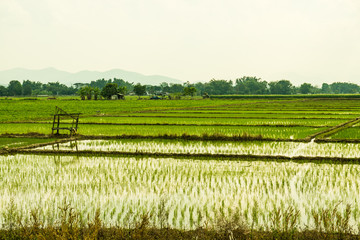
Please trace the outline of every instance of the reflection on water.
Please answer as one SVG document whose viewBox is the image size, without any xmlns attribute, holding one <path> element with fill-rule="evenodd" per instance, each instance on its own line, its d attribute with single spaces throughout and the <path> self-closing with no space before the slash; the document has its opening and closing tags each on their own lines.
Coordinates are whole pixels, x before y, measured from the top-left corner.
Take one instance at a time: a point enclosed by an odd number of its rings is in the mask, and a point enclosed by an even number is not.
<svg viewBox="0 0 360 240">
<path fill-rule="evenodd" d="M 60 168 L 67 165 L 75 163 L 79 160 L 79 155 L 73 156 L 70 161 L 67 157 L 65 161 L 62 156 L 63 155 L 54 155 L 53 157 L 53 161 L 56 168 L 55 174 L 56 173 L 58 173 Z M 71 140 L 66 144 L 69 144 L 69 150 L 71 150 L 75 152 L 78 152 L 78 145 L 77 140 Z M 64 143 L 54 143 L 56 144 L 52 144 L 52 150 L 56 151 L 58 150 L 62 150 L 62 144 Z"/>
<path fill-rule="evenodd" d="M 78 151 L 78 143 L 76 139 L 74 140 L 69 140 L 71 141 L 67 142 L 68 146 L 67 147 L 69 150 Z M 61 143 L 57 142 L 57 143 L 52 144 L 52 150 L 56 151 L 57 150 L 63 150 L 63 143 Z"/>
<path fill-rule="evenodd" d="M 79 159 L 79 157 L 78 155 L 74 156 L 66 156 L 66 157 L 62 155 L 54 155 L 53 157 L 53 161 L 55 168 L 55 173 L 59 173 L 59 170 L 63 167 L 74 164 L 78 163 Z"/>
</svg>

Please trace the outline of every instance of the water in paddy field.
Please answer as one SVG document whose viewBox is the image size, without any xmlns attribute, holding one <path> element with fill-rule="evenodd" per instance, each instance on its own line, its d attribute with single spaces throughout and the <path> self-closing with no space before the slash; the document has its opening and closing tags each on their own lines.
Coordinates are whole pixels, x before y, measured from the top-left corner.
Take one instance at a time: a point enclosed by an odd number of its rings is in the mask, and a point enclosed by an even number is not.
<svg viewBox="0 0 360 240">
<path fill-rule="evenodd" d="M 310 142 L 306 143 L 299 143 L 298 147 L 294 149 L 294 152 L 288 156 L 291 157 L 299 156 L 299 153 L 303 152 L 303 150 L 307 148 L 311 148 L 311 145 L 313 145 L 315 140 L 315 138 L 312 138 Z"/>
<path fill-rule="evenodd" d="M 130 222 L 134 222 L 145 212 L 152 212 L 150 221 L 159 226 L 163 223 L 175 228 L 193 229 L 206 223 L 212 224 L 217 218 L 231 218 L 238 215 L 250 226 L 256 228 L 269 227 L 271 214 L 278 210 L 283 211 L 291 207 L 301 212 L 297 224 L 298 229 L 314 226 L 312 212 L 319 212 L 325 209 L 332 209 L 337 205 L 342 215 L 347 204 L 351 205 L 350 223 L 354 225 L 360 221 L 359 203 L 360 197 L 360 166 L 353 164 L 323 164 L 267 161 L 229 161 L 176 159 L 168 158 L 80 157 L 60 156 L 17 155 L 13 156 L 0 156 L 0 225 L 5 221 L 4 217 L 12 198 L 16 212 L 29 218 L 28 214 L 32 209 L 39 208 L 42 220 L 48 225 L 60 217 L 59 209 L 65 198 L 84 219 L 93 217 L 97 208 L 102 209 L 101 217 L 105 225 L 115 225 L 126 226 Z"/>
<path fill-rule="evenodd" d="M 305 157 L 354 158 L 360 158 L 360 143 L 316 143 L 313 138 L 310 142 L 280 142 L 254 141 L 248 142 L 196 141 L 184 141 L 136 140 L 85 140 L 74 142 L 58 144 L 55 147 L 50 145 L 36 149 L 34 150 L 67 150 L 80 151 L 84 150 L 101 151 L 111 151 L 137 153 L 154 153 L 177 154 L 195 154 L 232 155 L 248 155 L 271 156 L 277 156 L 296 157 L 301 156 Z"/>
</svg>

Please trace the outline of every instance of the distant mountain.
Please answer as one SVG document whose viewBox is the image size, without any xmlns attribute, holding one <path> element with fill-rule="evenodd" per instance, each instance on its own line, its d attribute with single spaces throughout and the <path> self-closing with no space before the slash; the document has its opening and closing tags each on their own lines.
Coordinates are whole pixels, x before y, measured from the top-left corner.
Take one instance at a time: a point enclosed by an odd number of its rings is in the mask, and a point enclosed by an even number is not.
<svg viewBox="0 0 360 240">
<path fill-rule="evenodd" d="M 23 80 L 38 81 L 44 83 L 53 82 L 57 82 L 57 81 L 66 85 L 71 85 L 75 83 L 88 83 L 95 80 L 105 78 L 103 79 L 108 79 L 119 78 L 124 80 L 130 82 L 153 85 L 157 85 L 163 82 L 172 83 L 178 83 L 182 84 L 183 81 L 176 79 L 164 76 L 158 75 L 144 75 L 139 73 L 126 71 L 119 69 L 115 69 L 103 72 L 95 71 L 82 71 L 75 73 L 71 73 L 64 71 L 58 70 L 54 68 L 47 68 L 39 70 L 32 70 L 20 68 L 16 68 L 10 70 L 0 71 L 0 85 L 7 86 L 11 80 L 19 80 L 21 83 Z"/>
</svg>

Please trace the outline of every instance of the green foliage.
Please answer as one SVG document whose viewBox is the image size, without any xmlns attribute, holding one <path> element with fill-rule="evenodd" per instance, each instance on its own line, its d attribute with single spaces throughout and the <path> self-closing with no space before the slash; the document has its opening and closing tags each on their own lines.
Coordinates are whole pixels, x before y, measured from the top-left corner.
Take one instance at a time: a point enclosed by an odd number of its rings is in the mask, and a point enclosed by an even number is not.
<svg viewBox="0 0 360 240">
<path fill-rule="evenodd" d="M 138 83 L 134 86 L 133 91 L 137 96 L 142 96 L 146 94 L 146 86 L 144 85 L 140 85 L 142 84 Z"/>
<path fill-rule="evenodd" d="M 101 92 L 99 88 L 97 87 L 95 87 L 93 88 L 94 100 L 98 100 L 99 96 Z"/>
<path fill-rule="evenodd" d="M 52 95 L 69 95 L 74 93 L 75 91 L 76 90 L 71 87 L 69 88 L 65 85 L 58 82 L 50 82 L 44 85 L 43 84 L 43 89 L 49 92 L 51 92 Z"/>
<path fill-rule="evenodd" d="M 107 85 L 105 84 L 112 83 L 117 84 L 117 86 L 121 87 L 125 87 L 129 90 L 131 91 L 133 87 L 133 84 L 123 80 L 124 79 L 119 79 L 115 78 L 113 79 L 109 79 L 107 80 L 103 79 L 99 79 L 95 81 L 91 81 L 89 85 L 90 86 L 94 88 L 96 87 L 100 89 L 102 89 Z"/>
<path fill-rule="evenodd" d="M 106 99 L 110 100 L 112 95 L 116 95 L 118 91 L 117 86 L 117 84 L 115 83 L 107 83 L 104 88 L 103 88 L 101 92 L 101 96 L 102 96 Z"/>
<path fill-rule="evenodd" d="M 85 91 L 87 100 L 91 100 L 93 91 L 93 88 L 89 86 L 86 86 L 84 87 Z"/>
<path fill-rule="evenodd" d="M 21 96 L 22 94 L 22 86 L 20 82 L 16 80 L 11 80 L 13 81 L 10 81 L 8 88 L 8 94 L 11 96 Z"/>
<path fill-rule="evenodd" d="M 79 89 L 78 93 L 80 96 L 81 100 L 85 100 L 85 98 L 87 94 L 87 92 L 85 87 L 86 86 L 82 87 Z"/>
<path fill-rule="evenodd" d="M 208 94 L 212 94 L 217 95 L 223 93 L 221 92 L 228 93 L 232 93 L 233 91 L 233 84 L 231 80 L 228 81 L 224 80 L 217 80 L 213 79 L 209 82 L 204 84 L 204 92 L 205 90 Z"/>
<path fill-rule="evenodd" d="M 121 94 L 125 95 L 127 92 L 127 87 L 125 86 L 119 86 L 118 89 L 118 93 Z"/>
<path fill-rule="evenodd" d="M 0 85 L 0 96 L 7 96 L 8 94 L 8 89 L 5 87 Z"/>
<path fill-rule="evenodd" d="M 301 94 L 307 94 L 311 93 L 312 87 L 312 85 L 308 83 L 304 83 L 300 86 L 299 90 Z"/>
<path fill-rule="evenodd" d="M 256 77 L 249 77 L 245 76 L 239 79 L 236 79 L 235 92 L 239 94 L 267 94 L 268 92 L 267 85 L 268 85 L 266 81 L 261 81 L 261 79 Z"/>
<path fill-rule="evenodd" d="M 288 95 L 294 93 L 294 88 L 290 81 L 286 80 L 279 80 L 281 81 L 271 82 L 269 83 L 270 93 L 273 94 L 281 94 Z"/>
<path fill-rule="evenodd" d="M 356 85 L 358 84 L 350 83 L 345 83 L 335 82 L 336 83 L 332 83 L 330 86 L 332 93 L 339 94 L 350 94 L 359 93 L 360 91 L 360 86 Z"/>
<path fill-rule="evenodd" d="M 197 91 L 195 87 L 189 86 L 187 88 L 186 86 L 183 90 L 183 95 L 188 96 L 194 96 L 196 92 Z"/>
<path fill-rule="evenodd" d="M 167 92 L 172 93 L 181 93 L 183 91 L 184 87 L 183 85 L 179 84 L 170 84 L 168 89 L 169 91 Z"/>
<path fill-rule="evenodd" d="M 282 80 L 268 83 L 260 78 L 249 76 L 244 76 L 235 80 L 235 86 L 233 80 L 213 79 L 204 83 L 200 82 L 192 84 L 188 82 L 184 84 L 169 84 L 165 82 L 158 85 L 146 85 L 145 92 L 141 90 L 138 96 L 145 95 L 146 91 L 150 94 L 179 93 L 183 93 L 185 87 L 194 87 L 198 95 L 202 95 L 206 92 L 210 95 L 227 95 L 231 94 L 252 95 L 278 94 L 283 95 L 295 94 L 299 93 L 306 94 L 352 94 L 360 92 L 360 86 L 353 83 L 336 82 L 331 84 L 323 83 L 321 89 L 308 83 L 303 84 L 298 87 L 293 86 L 289 80 Z M 108 83 L 116 84 L 119 88 L 117 93 L 124 94 L 123 92 L 135 92 L 134 87 L 138 88 L 136 91 L 139 91 L 139 87 L 122 79 L 112 78 L 114 79 L 100 79 L 86 83 L 76 83 L 69 87 L 58 82 L 50 82 L 46 84 L 25 80 L 19 85 L 17 80 L 13 80 L 13 83 L 7 87 L 0 87 L 0 96 L 4 96 L 8 95 L 12 96 L 49 95 L 73 95 L 79 92 L 82 87 L 88 86 L 93 89 L 98 88 L 102 91 Z M 84 97 L 89 99 L 88 94 Z"/>
<path fill-rule="evenodd" d="M 333 93 L 331 92 L 331 88 L 329 84 L 325 83 L 323 83 L 321 89 L 322 93 L 329 94 Z"/>
<path fill-rule="evenodd" d="M 23 90 L 23 94 L 21 95 L 27 96 L 31 96 L 32 92 L 32 85 L 30 81 L 28 80 L 25 81 L 24 80 L 22 86 Z"/>
</svg>

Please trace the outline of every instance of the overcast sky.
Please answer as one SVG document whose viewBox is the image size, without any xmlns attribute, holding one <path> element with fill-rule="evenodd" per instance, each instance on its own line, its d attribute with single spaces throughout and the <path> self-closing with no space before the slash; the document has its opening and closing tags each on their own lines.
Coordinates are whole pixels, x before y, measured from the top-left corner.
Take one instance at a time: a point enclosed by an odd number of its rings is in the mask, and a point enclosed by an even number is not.
<svg viewBox="0 0 360 240">
<path fill-rule="evenodd" d="M 314 84 L 338 81 L 360 83 L 360 0 L 355 0 L 0 0 L 0 71 L 18 67 L 36 69 L 51 67 L 71 72 L 86 70 L 104 71 L 116 68 L 147 74 L 159 74 L 193 82 L 215 79 L 234 79 L 244 76 L 256 76 L 268 81 L 287 79 L 297 85 L 303 82 L 310 82 Z"/>
</svg>

